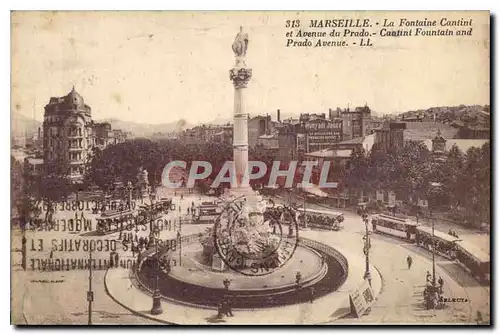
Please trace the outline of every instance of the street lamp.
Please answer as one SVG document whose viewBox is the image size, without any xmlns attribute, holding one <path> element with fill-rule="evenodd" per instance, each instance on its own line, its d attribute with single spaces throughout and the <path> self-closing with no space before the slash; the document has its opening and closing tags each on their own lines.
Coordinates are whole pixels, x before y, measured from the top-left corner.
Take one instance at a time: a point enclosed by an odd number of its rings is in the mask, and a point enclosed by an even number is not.
<svg viewBox="0 0 500 335">
<path fill-rule="evenodd" d="M 149 245 L 148 247 L 152 246 L 153 241 L 155 237 L 154 236 L 154 196 L 152 192 L 149 194 L 150 200 L 149 212 L 150 216 L 150 222 Z"/>
<path fill-rule="evenodd" d="M 158 244 L 158 240 L 157 238 L 155 244 L 156 248 L 155 257 L 156 268 L 155 289 L 153 295 L 153 304 L 152 308 L 150 312 L 153 315 L 158 315 L 163 313 L 163 311 L 161 305 L 161 296 L 159 288 L 159 263 Z"/>
<path fill-rule="evenodd" d="M 129 208 L 130 208 L 132 201 L 132 191 L 133 187 L 132 186 L 132 182 L 130 181 L 129 180 L 127 184 L 128 196 Z"/>
<path fill-rule="evenodd" d="M 180 231 L 177 231 L 177 241 L 179 249 L 179 266 L 183 265 L 182 264 L 182 244 L 181 235 Z"/>
<path fill-rule="evenodd" d="M 371 247 L 370 238 L 370 234 L 368 226 L 369 222 L 367 212 L 366 214 L 366 209 L 361 210 L 361 216 L 363 221 L 365 225 L 365 235 L 363 238 L 364 242 L 364 246 L 363 251 L 365 255 L 365 272 L 363 278 L 363 279 L 368 280 L 369 285 L 371 286 L 371 277 L 369 261 L 369 251 Z"/>
<path fill-rule="evenodd" d="M 226 291 L 230 290 L 229 289 L 229 285 L 230 287 L 231 281 L 227 278 L 226 278 L 223 280 L 223 284 Z"/>
<path fill-rule="evenodd" d="M 93 251 L 89 250 L 89 278 L 88 276 L 89 282 L 89 288 L 87 292 L 88 310 L 88 325 L 92 325 L 92 304 L 94 296 L 93 297 L 92 284 L 92 252 Z"/>
<path fill-rule="evenodd" d="M 302 278 L 302 275 L 300 271 L 296 272 L 296 279 L 295 284 L 296 282 L 296 288 L 299 288 L 300 287 L 300 283 Z"/>
</svg>

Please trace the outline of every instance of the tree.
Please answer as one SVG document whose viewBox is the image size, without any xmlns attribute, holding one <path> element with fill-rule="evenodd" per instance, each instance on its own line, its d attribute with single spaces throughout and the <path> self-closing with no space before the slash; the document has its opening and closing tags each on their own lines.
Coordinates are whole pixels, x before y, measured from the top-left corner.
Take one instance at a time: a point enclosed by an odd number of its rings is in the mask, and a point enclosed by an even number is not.
<svg viewBox="0 0 500 335">
<path fill-rule="evenodd" d="M 467 186 L 462 183 L 465 177 L 464 173 L 467 173 L 464 166 L 465 162 L 465 157 L 458 147 L 455 145 L 448 151 L 445 162 L 436 169 L 436 173 L 433 180 L 438 180 L 442 182 L 444 194 L 449 200 L 449 204 L 456 210 L 464 200 L 463 195 L 466 192 Z"/>
<path fill-rule="evenodd" d="M 358 190 L 362 192 L 371 192 L 374 188 L 373 180 L 370 177 L 370 169 L 375 167 L 369 163 L 373 163 L 366 156 L 364 149 L 355 148 L 351 155 L 351 160 L 347 164 L 346 168 L 343 173 L 342 180 L 342 186 L 347 187 L 354 190 Z"/>
</svg>

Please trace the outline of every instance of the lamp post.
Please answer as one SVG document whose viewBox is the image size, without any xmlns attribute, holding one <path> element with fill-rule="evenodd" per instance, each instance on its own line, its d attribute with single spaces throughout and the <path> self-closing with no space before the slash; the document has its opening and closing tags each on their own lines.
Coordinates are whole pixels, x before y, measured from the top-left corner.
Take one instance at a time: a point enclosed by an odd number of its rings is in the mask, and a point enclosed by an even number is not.
<svg viewBox="0 0 500 335">
<path fill-rule="evenodd" d="M 304 219 L 304 227 L 307 228 L 308 228 L 307 222 L 306 207 L 306 198 L 304 193 L 303 211 Z"/>
<path fill-rule="evenodd" d="M 153 304 L 152 308 L 150 312 L 153 315 L 158 315 L 163 313 L 163 311 L 161 305 L 161 295 L 159 289 L 159 264 L 158 243 L 158 239 L 155 239 L 155 249 L 156 247 L 155 256 L 156 270 L 155 283 L 155 289 L 153 295 Z"/>
<path fill-rule="evenodd" d="M 181 234 L 179 230 L 177 233 L 177 241 L 179 249 L 179 266 L 183 265 L 182 264 L 182 245 Z"/>
<path fill-rule="evenodd" d="M 434 223 L 434 218 L 431 218 L 432 226 L 432 234 L 433 238 L 432 245 L 432 283 L 433 289 L 436 289 L 436 284 L 435 265 L 435 246 L 436 246 L 435 242 Z"/>
<path fill-rule="evenodd" d="M 364 241 L 364 246 L 363 251 L 365 255 L 365 272 L 363 278 L 363 279 L 368 280 L 369 285 L 371 286 L 371 277 L 369 261 L 369 251 L 371 247 L 370 238 L 370 234 L 368 224 L 369 224 L 368 217 L 367 212 L 366 214 L 366 209 L 362 209 L 361 216 L 365 225 L 365 236 L 363 237 Z"/>
<path fill-rule="evenodd" d="M 132 199 L 132 182 L 130 181 L 127 182 L 128 198 L 129 208 L 131 207 Z"/>
<path fill-rule="evenodd" d="M 229 285 L 230 287 L 231 281 L 227 278 L 226 278 L 223 280 L 223 284 L 226 291 L 230 290 L 229 289 Z"/>
<path fill-rule="evenodd" d="M 297 271 L 296 274 L 296 279 L 295 281 L 297 290 L 299 288 L 300 288 L 301 283 L 300 285 L 300 283 L 302 278 L 302 275 L 300 271 Z"/>
<path fill-rule="evenodd" d="M 154 240 L 154 197 L 152 191 L 149 196 L 150 198 L 150 205 L 149 209 L 150 219 L 150 226 L 149 243 L 149 247 L 153 245 L 152 244 Z"/>
<path fill-rule="evenodd" d="M 92 304 L 93 300 L 92 281 L 92 252 L 93 251 L 89 250 L 89 278 L 88 276 L 89 284 L 89 288 L 87 293 L 88 309 L 88 325 L 92 325 Z"/>
<path fill-rule="evenodd" d="M 436 309 L 438 306 L 439 297 L 440 293 L 440 288 L 438 288 L 436 284 L 435 261 L 435 248 L 436 246 L 434 236 L 434 218 L 431 217 L 432 229 L 432 242 L 431 246 L 432 256 L 432 283 L 429 285 L 427 285 L 425 297 L 426 307 L 428 309 Z"/>
</svg>

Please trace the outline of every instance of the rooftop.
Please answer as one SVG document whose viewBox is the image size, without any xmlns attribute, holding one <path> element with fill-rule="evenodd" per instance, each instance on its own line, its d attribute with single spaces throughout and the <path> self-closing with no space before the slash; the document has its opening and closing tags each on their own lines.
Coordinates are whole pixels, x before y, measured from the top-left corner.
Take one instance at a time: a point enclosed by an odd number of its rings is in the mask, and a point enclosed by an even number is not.
<svg viewBox="0 0 500 335">
<path fill-rule="evenodd" d="M 489 140 L 485 139 L 447 139 L 446 142 L 445 146 L 445 150 L 448 151 L 455 145 L 464 153 L 470 148 L 474 147 L 479 148 L 483 146 L 484 144 L 489 142 Z M 427 139 L 423 141 L 427 148 L 431 151 L 432 149 L 432 139 Z"/>
<path fill-rule="evenodd" d="M 347 158 L 351 157 L 352 149 L 324 149 L 322 150 L 321 150 L 309 153 L 307 153 L 304 155 L 308 157 L 323 158 Z"/>
</svg>

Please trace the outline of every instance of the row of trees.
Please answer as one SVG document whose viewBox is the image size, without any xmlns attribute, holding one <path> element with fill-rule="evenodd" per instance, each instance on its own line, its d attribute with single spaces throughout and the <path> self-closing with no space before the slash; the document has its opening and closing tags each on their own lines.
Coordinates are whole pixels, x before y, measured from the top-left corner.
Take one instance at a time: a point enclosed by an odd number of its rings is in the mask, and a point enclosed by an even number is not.
<svg viewBox="0 0 500 335">
<path fill-rule="evenodd" d="M 489 221 L 490 213 L 490 147 L 489 142 L 480 148 L 471 148 L 463 154 L 456 145 L 446 154 L 443 160 L 437 160 L 422 142 L 408 141 L 403 148 L 386 151 L 375 148 L 367 154 L 362 150 L 354 150 L 351 160 L 339 177 L 342 187 L 368 194 L 377 191 L 392 191 L 396 193 L 396 197 L 411 205 L 416 205 L 417 199 L 427 199 L 431 209 L 446 208 L 464 212 L 475 220 Z M 134 139 L 107 148 L 103 150 L 96 149 L 88 164 L 82 188 L 94 185 L 106 192 L 112 189 L 117 181 L 135 183 L 140 166 L 149 172 L 149 181 L 151 185 L 161 184 L 161 176 L 164 166 L 173 160 L 181 160 L 189 163 L 196 160 L 209 161 L 214 169 L 208 179 L 214 179 L 225 162 L 232 160 L 233 152 L 232 146 L 227 143 L 204 143 L 197 145 L 188 145 L 178 140 L 165 139 L 154 141 L 146 139 Z M 68 179 L 55 171 L 49 174 L 33 175 L 26 172 L 21 163 L 12 159 L 12 191 L 13 207 L 23 203 L 26 213 L 26 201 L 31 202 L 43 200 L 49 202 L 64 199 L 74 188 Z M 250 160 L 264 161 L 270 168 L 274 158 L 263 150 L 257 148 L 249 152 Z M 252 183 L 267 183 L 269 168 L 268 174 Z M 294 181 L 299 183 L 302 179 L 299 172 Z M 283 162 L 281 169 L 287 168 Z"/>
<path fill-rule="evenodd" d="M 430 210 L 444 209 L 464 212 L 471 222 L 485 221 L 489 223 L 490 213 L 490 144 L 486 143 L 481 148 L 471 147 L 464 153 L 455 145 L 442 157 L 438 157 L 428 150 L 422 142 L 408 141 L 404 147 L 387 151 L 374 149 L 367 154 L 362 150 L 355 150 L 342 179 L 344 185 L 350 189 L 371 193 L 378 191 L 394 191 L 397 198 L 408 204 L 416 206 L 418 199 L 427 199 Z"/>
<path fill-rule="evenodd" d="M 169 139 L 165 139 L 153 141 L 148 139 L 134 139 L 107 148 L 102 151 L 98 150 L 94 152 L 93 158 L 89 163 L 84 182 L 89 185 L 96 185 L 105 191 L 111 189 L 116 181 L 126 182 L 130 181 L 134 183 L 137 179 L 137 174 L 140 167 L 147 170 L 150 185 L 158 185 L 161 181 L 161 176 L 164 166 L 174 160 L 187 161 L 189 171 L 191 161 L 209 161 L 212 166 L 212 171 L 207 180 L 214 180 L 225 162 L 233 160 L 233 149 L 231 144 L 222 142 L 208 142 L 197 145 L 186 145 L 183 141 Z M 259 148 L 249 151 L 249 159 L 265 162 L 267 166 L 271 167 L 275 158 Z M 269 176 L 270 169 L 268 168 L 268 173 L 260 179 L 251 182 L 255 183 L 266 183 Z M 282 169 L 287 168 L 282 165 Z"/>
<path fill-rule="evenodd" d="M 17 160 L 11 156 L 11 207 L 13 210 L 13 217 L 17 217 L 21 226 L 27 222 L 39 216 L 42 202 L 46 203 L 50 208 L 50 204 L 59 201 L 66 199 L 71 193 L 77 190 L 65 173 L 65 166 L 54 166 L 51 172 L 31 173 L 25 163 Z M 44 221 L 48 221 L 50 213 L 47 211 L 45 215 Z"/>
</svg>

